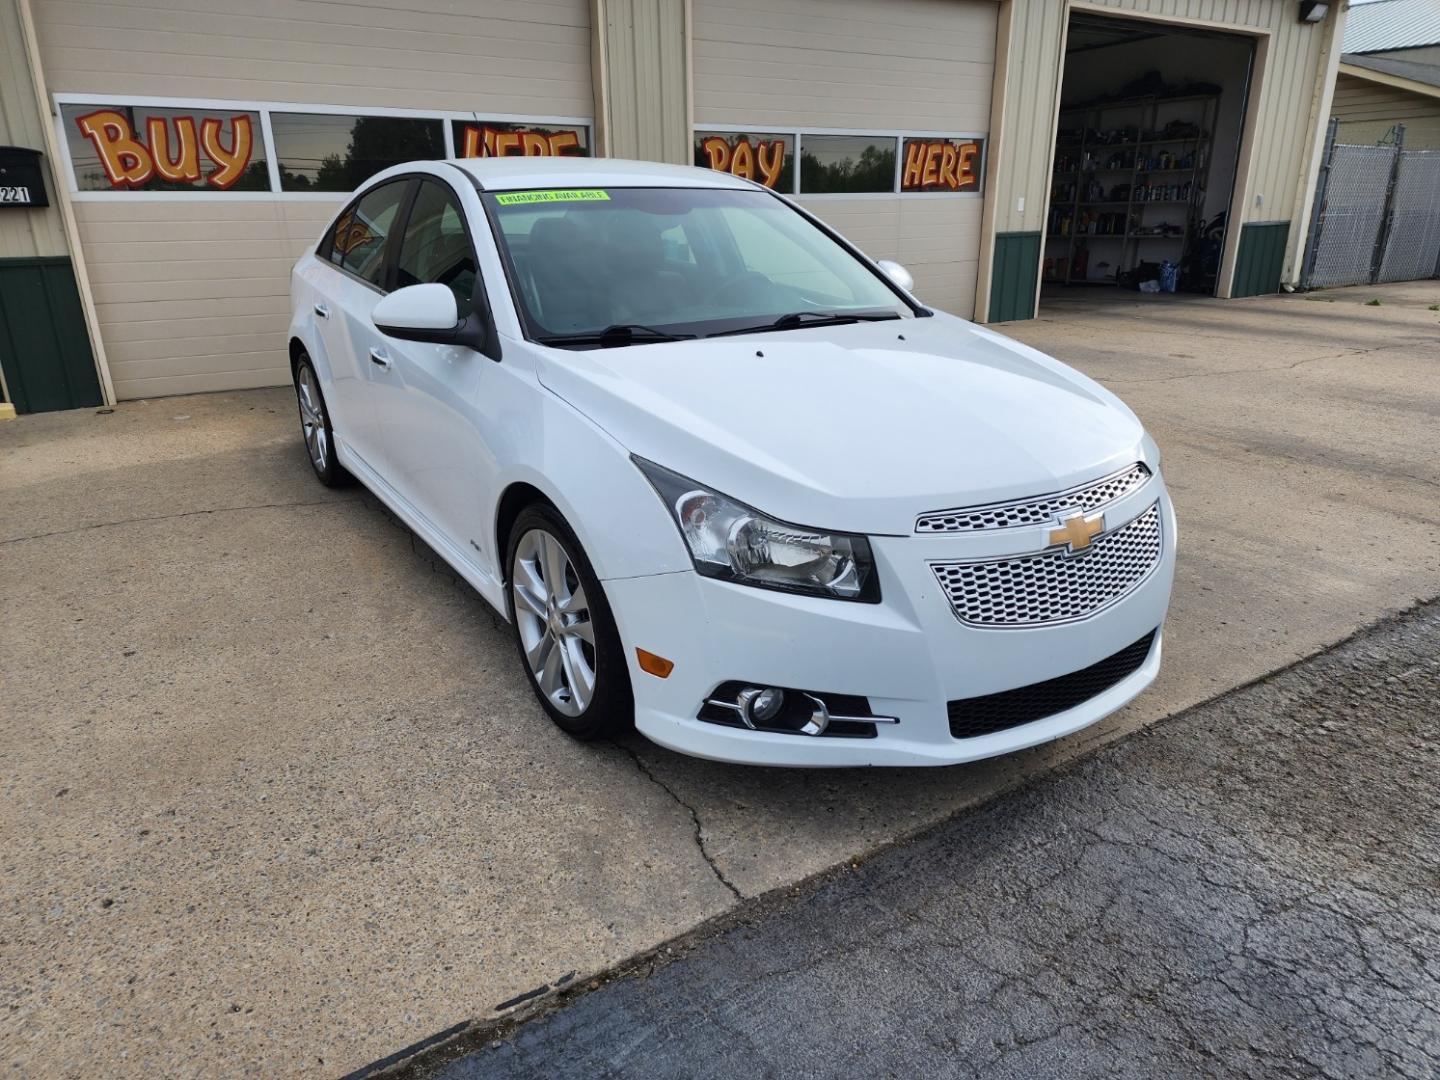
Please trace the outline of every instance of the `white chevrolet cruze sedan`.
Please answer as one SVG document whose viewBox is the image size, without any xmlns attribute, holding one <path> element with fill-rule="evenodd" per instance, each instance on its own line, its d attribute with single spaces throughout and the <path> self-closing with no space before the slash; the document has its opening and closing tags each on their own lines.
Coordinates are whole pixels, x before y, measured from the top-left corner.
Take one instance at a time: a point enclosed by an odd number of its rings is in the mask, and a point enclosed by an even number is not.
<svg viewBox="0 0 1440 1080">
<path fill-rule="evenodd" d="M 583 740 L 608 736 L 632 724 L 661 746 L 722 761 L 798 766 L 923 765 L 964 762 L 1026 747 L 1082 729 L 1134 698 L 1157 674 L 1175 559 L 1175 523 L 1155 444 L 1118 398 L 1052 358 L 916 300 L 903 267 L 870 259 L 794 202 L 726 173 L 619 160 L 514 158 L 411 163 L 376 175 L 294 267 L 290 350 L 306 447 L 322 483 L 357 477 L 506 617 L 541 706 L 564 731 Z"/>
</svg>

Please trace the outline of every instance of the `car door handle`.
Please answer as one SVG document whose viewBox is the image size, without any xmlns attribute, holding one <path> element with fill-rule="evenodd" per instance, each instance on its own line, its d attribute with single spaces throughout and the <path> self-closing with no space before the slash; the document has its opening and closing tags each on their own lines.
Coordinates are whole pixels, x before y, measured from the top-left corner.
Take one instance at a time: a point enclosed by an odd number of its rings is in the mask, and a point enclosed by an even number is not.
<svg viewBox="0 0 1440 1080">
<path fill-rule="evenodd" d="M 315 315 L 321 318 L 329 319 L 329 311 L 328 306 L 320 303 L 316 303 L 313 308 Z"/>
<path fill-rule="evenodd" d="M 369 353 L 370 359 L 372 363 L 386 370 L 390 369 L 392 362 L 390 358 L 378 348 L 370 348 Z"/>
</svg>

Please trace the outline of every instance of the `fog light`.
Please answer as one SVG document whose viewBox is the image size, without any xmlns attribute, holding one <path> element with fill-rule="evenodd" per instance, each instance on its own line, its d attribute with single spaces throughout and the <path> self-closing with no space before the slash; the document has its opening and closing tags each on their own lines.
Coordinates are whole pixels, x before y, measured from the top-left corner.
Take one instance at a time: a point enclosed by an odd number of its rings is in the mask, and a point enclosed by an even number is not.
<svg viewBox="0 0 1440 1080">
<path fill-rule="evenodd" d="M 737 699 L 741 717 L 747 727 L 754 729 L 759 725 L 769 723 L 779 715 L 784 705 L 784 692 L 776 688 L 748 688 L 739 692 Z"/>
</svg>

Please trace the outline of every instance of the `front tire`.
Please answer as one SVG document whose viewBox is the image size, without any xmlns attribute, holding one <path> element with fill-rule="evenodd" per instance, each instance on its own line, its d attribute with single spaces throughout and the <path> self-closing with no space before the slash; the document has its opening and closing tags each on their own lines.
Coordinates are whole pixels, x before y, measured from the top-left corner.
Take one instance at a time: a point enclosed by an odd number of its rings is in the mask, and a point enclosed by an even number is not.
<svg viewBox="0 0 1440 1080">
<path fill-rule="evenodd" d="M 633 724 L 633 699 L 623 650 L 605 594 L 579 543 L 560 515 L 545 503 L 533 504 L 521 513 L 512 527 L 507 548 L 507 600 L 514 639 L 531 685 L 545 711 L 562 730 L 581 741 L 592 741 L 616 735 Z"/>
<path fill-rule="evenodd" d="M 339 463 L 336 455 L 334 433 L 320 386 L 319 378 L 308 355 L 302 352 L 296 364 L 295 373 L 295 385 L 303 438 L 311 465 L 318 479 L 328 487 L 338 487 L 349 481 L 349 475 Z"/>
</svg>

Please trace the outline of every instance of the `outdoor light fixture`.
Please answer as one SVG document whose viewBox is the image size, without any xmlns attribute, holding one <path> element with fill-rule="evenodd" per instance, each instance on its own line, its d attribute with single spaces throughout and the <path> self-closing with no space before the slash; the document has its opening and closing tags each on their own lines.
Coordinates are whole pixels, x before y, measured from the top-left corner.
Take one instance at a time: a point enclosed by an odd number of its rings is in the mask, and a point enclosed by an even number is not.
<svg viewBox="0 0 1440 1080">
<path fill-rule="evenodd" d="M 1301 0 L 1299 7 L 1299 22 L 1304 23 L 1316 23 L 1322 21 L 1327 15 L 1330 6 L 1328 0 Z"/>
</svg>

